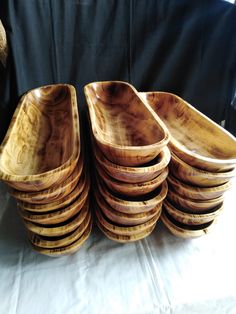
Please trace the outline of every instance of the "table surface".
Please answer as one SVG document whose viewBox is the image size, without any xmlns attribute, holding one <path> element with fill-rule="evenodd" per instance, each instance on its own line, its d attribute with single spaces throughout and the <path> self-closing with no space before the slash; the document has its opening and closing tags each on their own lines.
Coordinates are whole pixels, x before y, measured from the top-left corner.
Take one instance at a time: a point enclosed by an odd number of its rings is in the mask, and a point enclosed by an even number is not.
<svg viewBox="0 0 236 314">
<path fill-rule="evenodd" d="M 178 238 L 169 233 L 162 223 L 158 222 L 157 226 L 151 236 L 141 241 L 130 244 L 119 244 L 106 239 L 95 226 L 89 239 L 79 251 L 72 255 L 59 258 L 52 258 L 35 253 L 29 245 L 23 225 L 17 212 L 15 200 L 8 194 L 6 186 L 0 182 L 0 314 L 63 314 L 118 313 L 137 313 L 206 314 L 236 314 L 236 252 L 235 248 L 236 230 L 235 224 L 236 212 L 235 198 L 236 190 L 236 185 L 234 180 L 233 188 L 225 194 L 225 209 L 211 233 L 195 239 L 184 239 Z"/>
</svg>

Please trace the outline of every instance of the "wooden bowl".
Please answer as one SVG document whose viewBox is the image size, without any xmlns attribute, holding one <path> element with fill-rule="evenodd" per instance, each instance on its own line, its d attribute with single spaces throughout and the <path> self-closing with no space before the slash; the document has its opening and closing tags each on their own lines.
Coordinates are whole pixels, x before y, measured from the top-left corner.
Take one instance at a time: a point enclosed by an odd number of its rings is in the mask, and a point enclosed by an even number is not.
<svg viewBox="0 0 236 314">
<path fill-rule="evenodd" d="M 78 213 L 83 207 L 88 197 L 89 189 L 89 184 L 87 183 L 84 189 L 81 194 L 79 194 L 75 200 L 70 205 L 57 210 L 52 211 L 45 213 L 40 213 L 36 214 L 36 213 L 26 210 L 22 209 L 20 210 L 20 214 L 24 220 L 30 221 L 38 224 L 47 225 L 59 224 L 60 223 L 66 221 Z"/>
<path fill-rule="evenodd" d="M 155 178 L 153 180 L 141 183 L 128 183 L 116 180 L 109 176 L 106 172 L 102 167 L 101 168 L 97 162 L 96 164 L 96 168 L 100 177 L 113 192 L 118 193 L 125 196 L 141 196 L 149 193 L 153 191 L 159 186 L 161 185 L 163 181 L 167 178 L 168 172 L 168 167 L 167 167 Z"/>
<path fill-rule="evenodd" d="M 133 167 L 121 166 L 113 163 L 106 158 L 104 154 L 100 151 L 98 147 L 94 146 L 94 151 L 96 159 L 100 165 L 112 177 L 117 180 L 129 183 L 139 183 L 146 182 L 152 180 L 158 176 L 167 166 L 170 160 L 171 155 L 169 150 L 167 146 L 163 148 L 159 155 L 152 160 L 152 161 L 147 164 L 140 166 Z"/>
<path fill-rule="evenodd" d="M 96 199 L 97 205 L 104 215 L 110 220 L 115 223 L 120 225 L 131 226 L 141 224 L 146 222 L 154 217 L 155 217 L 161 212 L 162 204 L 162 203 L 159 204 L 151 210 L 150 211 L 136 214 L 129 214 L 117 211 L 112 208 L 103 198 L 100 193 L 95 193 L 95 197 Z"/>
<path fill-rule="evenodd" d="M 232 187 L 231 181 L 215 187 L 211 187 L 207 188 L 188 185 L 170 175 L 167 177 L 168 184 L 173 191 L 187 198 L 198 200 L 209 200 L 220 197 L 221 196 L 229 189 Z"/>
<path fill-rule="evenodd" d="M 170 189 L 168 191 L 167 197 L 166 199 L 170 201 L 173 204 L 180 207 L 184 208 L 185 211 L 191 213 L 203 213 L 208 211 L 213 208 L 222 203 L 224 199 L 224 195 L 218 197 L 213 199 L 207 200 L 200 200 L 190 199 L 186 197 L 184 197 L 175 192 Z"/>
<path fill-rule="evenodd" d="M 29 231 L 28 232 L 28 236 L 31 243 L 36 246 L 44 248 L 57 248 L 67 246 L 76 241 L 79 239 L 88 227 L 90 223 L 91 219 L 91 214 L 89 211 L 84 221 L 73 231 L 68 234 L 60 236 L 52 237 L 43 236 L 35 234 Z"/>
<path fill-rule="evenodd" d="M 70 193 L 74 190 L 80 178 L 83 168 L 83 160 L 80 156 L 80 159 L 76 167 L 70 176 L 63 182 L 59 184 L 55 185 L 51 188 L 42 191 L 36 192 L 25 192 L 19 191 L 14 189 L 10 191 L 11 195 L 20 201 L 35 204 L 45 204 L 53 202 L 58 201 L 64 198 Z"/>
<path fill-rule="evenodd" d="M 73 191 L 69 194 L 62 198 L 46 204 L 33 204 L 25 202 L 19 201 L 18 200 L 18 204 L 20 207 L 22 209 L 36 213 L 45 213 L 50 211 L 57 210 L 68 205 L 74 201 L 82 192 L 85 188 L 87 179 L 88 178 L 84 176 L 86 175 L 82 175 Z"/>
<path fill-rule="evenodd" d="M 192 166 L 209 171 L 220 172 L 224 172 L 235 167 L 236 163 L 236 140 L 234 136 L 225 130 L 178 96 L 170 93 L 160 92 L 152 92 L 150 93 L 142 93 L 141 97 L 146 101 L 159 116 L 166 125 L 171 135 L 171 139 L 169 145 L 174 153 L 180 158 Z"/>
<path fill-rule="evenodd" d="M 184 208 L 175 205 L 167 200 L 163 201 L 163 206 L 170 216 L 174 218 L 177 221 L 186 225 L 200 225 L 209 222 L 213 220 L 222 213 L 223 209 L 223 202 L 205 213 L 190 213 L 185 211 Z"/>
<path fill-rule="evenodd" d="M 65 84 L 55 84 L 34 89 L 23 95 L 14 114 L 9 128 L 0 149 L 0 179 L 15 189 L 25 191 L 37 191 L 46 189 L 65 180 L 73 171 L 77 163 L 80 153 L 80 140 L 79 121 L 75 88 L 73 86 Z"/>
<path fill-rule="evenodd" d="M 161 215 L 161 219 L 164 224 L 171 233 L 178 237 L 185 238 L 192 238 L 201 236 L 210 232 L 217 220 L 215 220 L 199 225 L 189 225 L 183 224 L 177 221 L 173 218 L 164 210 L 163 210 Z"/>
<path fill-rule="evenodd" d="M 23 220 L 23 221 L 25 225 L 26 229 L 36 234 L 43 236 L 53 237 L 66 235 L 67 234 L 73 231 L 82 224 L 82 223 L 85 219 L 89 211 L 89 200 L 87 199 L 85 203 L 76 215 L 73 216 L 67 220 L 63 222 L 56 225 L 42 225 L 25 220 Z"/>
<path fill-rule="evenodd" d="M 206 171 L 193 167 L 182 160 L 176 155 L 172 152 L 171 156 L 171 160 L 169 165 L 170 173 L 174 175 L 177 179 L 179 179 L 187 184 L 196 185 L 200 187 L 210 187 L 219 185 L 223 184 L 227 182 L 235 176 L 236 176 L 236 172 L 235 168 L 224 172 L 212 172 Z"/>
<path fill-rule="evenodd" d="M 119 195 L 115 195 L 110 192 L 106 186 L 101 182 L 98 183 L 98 188 L 100 193 L 106 202 L 110 204 L 111 207 L 117 211 L 122 212 L 126 214 L 136 214 L 141 213 L 148 212 L 152 210 L 157 206 L 162 203 L 165 198 L 167 194 L 168 188 L 166 181 L 164 181 L 156 190 L 149 194 L 141 197 L 129 198 Z"/>
<path fill-rule="evenodd" d="M 70 245 L 58 248 L 42 248 L 32 244 L 33 248 L 38 252 L 44 255 L 50 256 L 53 257 L 58 257 L 60 256 L 72 254 L 79 250 L 81 247 L 89 237 L 91 233 L 92 229 L 92 218 L 89 225 L 87 228 L 78 240 L 77 240 L 71 244 Z"/>
<path fill-rule="evenodd" d="M 85 86 L 84 90 L 87 101 L 93 135 L 96 140 L 98 146 L 108 159 L 117 164 L 125 166 L 135 166 L 147 163 L 156 157 L 167 144 L 170 138 L 168 130 L 164 124 L 147 103 L 143 101 L 134 87 L 127 83 L 116 81 L 110 81 L 108 82 L 95 82 Z"/>
</svg>

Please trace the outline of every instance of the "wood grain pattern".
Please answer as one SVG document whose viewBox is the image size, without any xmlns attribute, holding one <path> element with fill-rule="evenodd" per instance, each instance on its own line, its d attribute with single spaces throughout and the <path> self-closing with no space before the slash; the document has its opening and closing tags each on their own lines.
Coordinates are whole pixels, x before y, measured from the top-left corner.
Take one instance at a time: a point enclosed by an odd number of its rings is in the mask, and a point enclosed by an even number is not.
<svg viewBox="0 0 236 314">
<path fill-rule="evenodd" d="M 98 182 L 98 189 L 103 198 L 114 210 L 128 214 L 136 214 L 150 211 L 163 202 L 167 194 L 168 188 L 167 183 L 165 180 L 155 191 L 149 194 L 144 197 L 123 199 L 120 195 L 113 195 L 106 187 L 102 182 Z"/>
<path fill-rule="evenodd" d="M 97 82 L 86 85 L 84 89 L 88 106 L 92 131 L 98 146 L 108 159 L 119 165 L 130 166 L 135 166 L 147 163 L 156 157 L 169 141 L 169 132 L 165 126 L 148 104 L 142 101 L 134 87 L 127 83 L 116 81 L 110 81 L 108 82 Z"/>
<path fill-rule="evenodd" d="M 34 89 L 23 95 L 14 114 L 8 131 L 0 148 L 0 178 L 14 188 L 18 190 L 29 191 L 39 191 L 50 187 L 61 182 L 71 174 L 75 167 L 80 154 L 80 140 L 79 123 L 76 94 L 74 87 L 66 84 L 55 84 Z"/>
<path fill-rule="evenodd" d="M 142 93 L 141 97 L 148 102 L 151 107 L 159 116 L 166 125 L 171 134 L 171 140 L 169 144 L 174 153 L 186 162 L 192 166 L 209 171 L 215 171 L 219 172 L 228 170 L 234 168 L 236 164 L 236 141 L 235 137 L 197 110 L 195 108 L 179 97 L 173 94 L 162 92 L 152 92 L 148 93 Z"/>
<path fill-rule="evenodd" d="M 195 185 L 201 187 L 211 187 L 223 184 L 227 182 L 231 179 L 236 176 L 236 168 L 223 172 L 214 172 L 206 171 L 193 167 L 186 163 L 177 156 L 172 152 L 171 155 L 171 160 L 169 164 L 170 173 L 171 173 L 178 179 L 188 184 Z"/>
</svg>

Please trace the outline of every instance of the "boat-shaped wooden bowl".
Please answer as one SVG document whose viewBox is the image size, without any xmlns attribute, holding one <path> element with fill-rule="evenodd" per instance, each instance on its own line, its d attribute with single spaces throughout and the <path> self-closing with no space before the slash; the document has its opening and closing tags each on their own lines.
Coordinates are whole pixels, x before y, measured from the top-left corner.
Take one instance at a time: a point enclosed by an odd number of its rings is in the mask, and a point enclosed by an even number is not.
<svg viewBox="0 0 236 314">
<path fill-rule="evenodd" d="M 104 215 L 105 216 L 111 221 L 119 225 L 130 226 L 141 224 L 146 222 L 154 217 L 156 217 L 160 214 L 162 207 L 162 203 L 159 204 L 151 210 L 147 212 L 140 213 L 134 214 L 129 213 L 129 214 L 117 211 L 112 208 L 103 198 L 100 193 L 95 193 L 95 197 L 96 199 L 97 205 Z"/>
<path fill-rule="evenodd" d="M 173 204 L 182 207 L 186 212 L 193 213 L 203 213 L 208 211 L 213 208 L 222 203 L 224 199 L 224 195 L 218 197 L 213 199 L 207 200 L 200 200 L 190 199 L 179 194 L 169 189 L 168 192 L 167 197 L 166 199 L 170 201 Z"/>
<path fill-rule="evenodd" d="M 85 219 L 89 211 L 89 200 L 87 199 L 85 203 L 79 211 L 79 212 L 67 220 L 62 222 L 62 223 L 51 225 L 43 225 L 36 223 L 30 222 L 32 221 L 23 220 L 24 223 L 27 230 L 31 231 L 32 233 L 37 234 L 43 236 L 51 237 L 62 236 L 74 231 L 76 228 L 80 226 Z"/>
<path fill-rule="evenodd" d="M 108 159 L 117 164 L 127 166 L 135 166 L 147 163 L 156 157 L 167 144 L 170 138 L 168 130 L 164 124 L 147 103 L 142 100 L 135 88 L 126 82 L 112 81 L 106 82 L 96 82 L 88 84 L 84 88 L 85 93 L 89 110 L 90 119 L 92 132 L 97 144 Z"/>
<path fill-rule="evenodd" d="M 79 121 L 76 94 L 74 87 L 66 84 L 55 84 L 34 89 L 23 95 L 13 116 L 7 133 L 0 148 L 0 178 L 13 188 L 23 191 L 37 191 L 46 189 L 65 180 L 73 171 L 77 163 L 80 153 L 80 138 Z"/>
<path fill-rule="evenodd" d="M 208 187 L 210 188 L 193 186 L 186 184 L 170 175 L 167 177 L 168 184 L 173 191 L 185 197 L 190 199 L 201 200 L 209 200 L 217 198 L 221 196 L 228 190 L 231 188 L 232 184 L 230 181 L 228 182 L 215 187 Z"/>
<path fill-rule="evenodd" d="M 55 185 L 51 188 L 43 190 L 44 191 L 34 192 L 26 192 L 20 191 L 13 189 L 12 188 L 10 192 L 12 196 L 19 200 L 23 202 L 35 204 L 45 204 L 53 202 L 58 201 L 64 198 L 74 190 L 80 178 L 83 168 L 83 160 L 80 156 L 80 159 L 76 167 L 70 176 L 63 182 L 59 184 Z"/>
<path fill-rule="evenodd" d="M 231 179 L 236 176 L 236 169 L 234 168 L 230 170 L 223 172 L 215 172 L 205 171 L 192 166 L 188 164 L 182 160 L 176 155 L 172 152 L 171 156 L 171 160 L 169 166 L 170 171 L 174 176 L 182 181 L 192 185 L 195 185 L 201 187 L 210 187 L 219 185 L 223 184 L 227 182 Z"/>
<path fill-rule="evenodd" d="M 185 211 L 184 208 L 175 205 L 167 200 L 165 200 L 163 204 L 164 209 L 168 212 L 169 215 L 179 222 L 188 225 L 200 225 L 209 222 L 213 220 L 222 213 L 223 209 L 223 202 L 210 210 L 208 212 L 202 213 L 190 213 Z"/>
<path fill-rule="evenodd" d="M 115 210 L 127 214 L 136 214 L 141 213 L 148 212 L 152 210 L 157 206 L 162 203 L 165 198 L 167 194 L 168 188 L 167 183 L 165 180 L 157 189 L 150 193 L 141 197 L 125 197 L 117 194 L 113 194 L 102 182 L 98 182 L 98 186 L 99 192 L 107 203 Z"/>
<path fill-rule="evenodd" d="M 151 107 L 159 116 L 166 125 L 171 135 L 171 139 L 169 144 L 174 153 L 180 158 L 192 166 L 209 171 L 223 172 L 234 168 L 236 164 L 236 141 L 235 137 L 185 101 L 179 97 L 173 94 L 164 92 L 151 92 L 149 93 L 142 93 L 141 97 L 148 102 Z"/>
<path fill-rule="evenodd" d="M 209 233 L 217 221 L 217 219 L 214 220 L 200 225 L 188 225 L 181 223 L 177 221 L 166 212 L 166 210 L 163 210 L 161 215 L 161 219 L 164 224 L 170 232 L 174 235 L 178 237 L 185 238 L 192 238 L 201 236 L 206 234 Z"/>
<path fill-rule="evenodd" d="M 96 168 L 98 172 L 99 176 L 113 192 L 126 196 L 132 196 L 130 197 L 141 196 L 147 194 L 151 192 L 161 185 L 163 181 L 167 178 L 168 172 L 168 167 L 165 168 L 157 177 L 150 181 L 139 183 L 128 183 L 116 180 L 109 176 L 106 172 L 102 167 L 101 168 L 97 162 L 96 164 Z"/>
<path fill-rule="evenodd" d="M 117 180 L 129 183 L 140 183 L 153 180 L 155 178 L 166 168 L 169 163 L 171 155 L 169 150 L 167 146 L 163 148 L 161 152 L 151 161 L 147 164 L 140 166 L 132 167 L 122 166 L 115 164 L 106 158 L 104 154 L 100 151 L 98 147 L 94 145 L 94 151 L 96 159 L 98 162 L 106 171 L 110 176 Z"/>
<path fill-rule="evenodd" d="M 84 232 L 79 239 L 72 243 L 72 244 L 57 248 L 43 248 L 32 244 L 32 246 L 38 253 L 52 257 L 59 257 L 61 256 L 73 254 L 78 251 L 85 242 L 89 237 L 91 233 L 93 224 L 91 218 L 91 220 L 88 226 Z"/>
</svg>

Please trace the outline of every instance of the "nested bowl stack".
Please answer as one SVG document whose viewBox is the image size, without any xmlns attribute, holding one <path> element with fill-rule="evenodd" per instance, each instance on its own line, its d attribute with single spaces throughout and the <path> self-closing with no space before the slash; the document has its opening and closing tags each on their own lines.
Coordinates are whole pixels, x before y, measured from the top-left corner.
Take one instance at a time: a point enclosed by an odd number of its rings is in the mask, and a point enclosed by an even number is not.
<svg viewBox="0 0 236 314">
<path fill-rule="evenodd" d="M 171 137 L 169 144 L 171 151 L 171 160 L 169 165 L 168 188 L 167 198 L 164 202 L 162 220 L 169 230 L 174 234 L 185 238 L 199 236 L 205 234 L 212 227 L 223 210 L 224 193 L 231 187 L 231 180 L 236 174 L 235 168 L 236 164 L 236 141 L 235 137 L 200 112 L 181 98 L 173 94 L 161 92 L 154 92 L 150 93 L 139 93 L 145 102 L 146 101 L 159 116 L 170 131 Z"/>
<path fill-rule="evenodd" d="M 0 178 L 9 186 L 11 195 L 16 198 L 21 216 L 28 232 L 29 239 L 36 251 L 51 256 L 58 256 L 75 252 L 84 242 L 91 232 L 92 218 L 90 213 L 88 196 L 90 185 L 89 177 L 86 171 L 81 146 L 80 129 L 76 93 L 73 86 L 66 84 L 55 84 L 34 89 L 23 95 L 17 107 L 4 140 L 0 148 Z"/>
<path fill-rule="evenodd" d="M 84 87 L 88 107 L 94 156 L 94 165 L 96 169 L 96 183 L 95 190 L 96 209 L 95 209 L 97 225 L 106 236 L 112 240 L 123 243 L 140 240 L 149 235 L 153 231 L 161 213 L 163 201 L 167 193 L 167 186 L 168 166 L 171 155 L 167 146 L 170 136 L 167 128 L 147 103 L 143 101 L 138 92 L 128 83 L 116 81 L 91 83 Z"/>
</svg>

